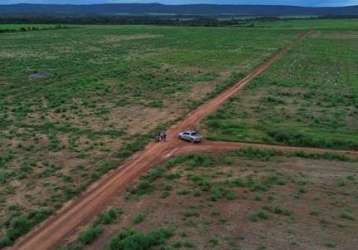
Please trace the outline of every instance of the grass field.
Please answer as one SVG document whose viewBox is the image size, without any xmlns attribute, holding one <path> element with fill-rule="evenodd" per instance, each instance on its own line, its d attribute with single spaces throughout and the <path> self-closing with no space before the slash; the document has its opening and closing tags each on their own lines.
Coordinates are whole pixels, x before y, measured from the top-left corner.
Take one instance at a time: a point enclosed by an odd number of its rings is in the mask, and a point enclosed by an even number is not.
<svg viewBox="0 0 358 250">
<path fill-rule="evenodd" d="M 338 19 L 334 20 L 330 19 L 322 19 L 318 20 L 314 19 L 282 20 L 276 21 L 274 23 L 270 22 L 260 22 L 256 23 L 256 26 L 259 27 L 271 29 L 282 29 L 301 30 L 305 30 L 309 29 L 314 30 L 328 30 L 338 31 L 336 30 L 345 31 L 350 31 L 358 29 L 358 19 L 346 19 Z"/>
<path fill-rule="evenodd" d="M 94 220 L 90 226 L 83 228 L 76 240 L 71 236 L 70 243 L 60 249 L 135 249 L 130 247 L 142 245 L 144 250 L 154 246 L 160 249 L 328 249 L 354 249 L 357 242 L 356 238 L 358 209 L 358 176 L 357 163 L 345 158 L 338 158 L 333 155 L 281 154 L 274 151 L 246 149 L 225 154 L 191 155 L 175 158 L 160 166 L 154 168 L 125 193 L 115 198 L 111 208 Z M 103 218 L 107 218 L 107 223 L 103 223 Z"/>
<path fill-rule="evenodd" d="M 300 146 L 307 146 L 350 149 L 358 149 L 358 75 L 357 71 L 358 63 L 358 29 L 353 25 L 350 30 L 344 30 L 315 31 L 299 46 L 295 47 L 291 52 L 271 69 L 249 85 L 246 89 L 228 103 L 216 113 L 210 116 L 202 127 L 206 130 L 209 139 L 218 140 L 241 141 L 284 144 Z"/>
<path fill-rule="evenodd" d="M 157 129 L 172 123 L 203 101 L 233 83 L 277 49 L 292 41 L 296 35 L 295 31 L 225 28 L 157 27 L 148 26 L 77 26 L 70 29 L 48 30 L 33 32 L 1 33 L 0 38 L 0 126 L 0 244 L 7 246 L 63 205 L 68 200 L 77 195 L 89 185 L 147 143 Z"/>
<path fill-rule="evenodd" d="M 46 30 L 0 34 L 0 248 L 9 245 L 109 171 L 147 144 L 155 132 L 172 124 L 198 105 L 237 81 L 276 50 L 295 40 L 298 33 L 315 27 L 314 32 L 269 71 L 253 82 L 241 93 L 200 126 L 209 139 L 257 142 L 353 149 L 358 149 L 358 26 L 355 20 L 332 20 L 263 22 L 253 28 L 229 28 L 144 26 L 74 26 L 69 29 Z M 121 244 L 130 244 L 131 240 L 176 248 L 219 249 L 241 247 L 248 249 L 283 248 L 350 248 L 356 245 L 353 234 L 357 231 L 357 163 L 345 158 L 328 155 L 278 155 L 274 152 L 249 150 L 226 155 L 181 157 L 154 169 L 119 199 L 87 228 L 70 247 L 76 249 L 91 245 L 95 250 L 105 246 L 113 235 L 112 249 L 120 249 Z M 17 25 L 0 25 L 0 29 L 21 28 Z"/>
</svg>

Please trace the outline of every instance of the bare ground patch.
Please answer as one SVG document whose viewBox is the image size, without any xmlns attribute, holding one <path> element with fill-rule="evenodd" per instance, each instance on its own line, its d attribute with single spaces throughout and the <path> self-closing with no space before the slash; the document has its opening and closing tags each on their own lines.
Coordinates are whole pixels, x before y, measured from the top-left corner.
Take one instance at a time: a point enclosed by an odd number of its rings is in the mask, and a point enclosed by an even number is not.
<svg viewBox="0 0 358 250">
<path fill-rule="evenodd" d="M 105 44 L 109 44 L 116 43 L 123 41 L 139 40 L 146 39 L 153 39 L 163 37 L 163 35 L 147 34 L 137 34 L 133 35 L 107 35 L 102 38 L 101 43 Z"/>
</svg>

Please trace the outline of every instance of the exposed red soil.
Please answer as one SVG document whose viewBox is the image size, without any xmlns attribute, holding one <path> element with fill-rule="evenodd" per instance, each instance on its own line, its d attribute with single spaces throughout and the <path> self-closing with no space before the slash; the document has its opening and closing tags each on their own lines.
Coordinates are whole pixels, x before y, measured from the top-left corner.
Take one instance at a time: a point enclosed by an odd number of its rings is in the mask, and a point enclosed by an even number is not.
<svg viewBox="0 0 358 250">
<path fill-rule="evenodd" d="M 184 144 L 175 137 L 182 130 L 195 127 L 199 122 L 209 114 L 217 110 L 223 103 L 236 94 L 251 81 L 264 72 L 275 62 L 285 55 L 294 44 L 293 42 L 291 45 L 276 52 L 266 61 L 257 67 L 243 79 L 230 88 L 201 106 L 189 114 L 183 121 L 172 127 L 168 131 L 168 143 L 152 143 L 147 146 L 145 150 L 136 154 L 125 162 L 122 166 L 106 175 L 99 181 L 92 186 L 78 198 L 70 202 L 56 214 L 43 223 L 16 243 L 13 249 L 35 249 L 39 250 L 44 249 L 52 249 L 65 237 L 70 235 L 77 227 L 86 223 L 92 218 L 102 211 L 111 200 L 113 196 L 119 192 L 124 191 L 127 185 L 146 172 L 151 167 L 164 161 L 169 158 L 182 148 Z M 302 33 L 295 42 L 303 39 L 309 33 Z M 202 147 L 196 147 L 195 150 L 205 147 L 205 143 Z M 187 151 L 195 148 L 190 147 L 186 147 Z M 212 147 L 213 151 L 218 145 L 216 146 Z"/>
</svg>

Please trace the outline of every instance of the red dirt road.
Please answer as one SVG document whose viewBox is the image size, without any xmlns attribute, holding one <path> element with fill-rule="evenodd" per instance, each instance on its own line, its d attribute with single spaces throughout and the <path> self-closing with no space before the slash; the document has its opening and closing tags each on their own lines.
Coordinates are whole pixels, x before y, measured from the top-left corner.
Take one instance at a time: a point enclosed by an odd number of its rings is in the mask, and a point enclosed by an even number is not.
<svg viewBox="0 0 358 250">
<path fill-rule="evenodd" d="M 149 144 L 144 151 L 137 153 L 116 170 L 112 171 L 92 186 L 78 198 L 69 203 L 46 221 L 22 238 L 15 244 L 14 249 L 24 249 L 33 250 L 52 249 L 61 242 L 62 239 L 74 232 L 77 227 L 86 223 L 104 209 L 116 193 L 124 191 L 128 184 L 146 172 L 149 168 L 166 160 L 176 153 L 184 144 L 175 137 L 181 130 L 194 127 L 204 118 L 209 114 L 215 111 L 226 101 L 231 97 L 235 95 L 246 85 L 251 81 L 264 72 L 275 62 L 281 58 L 294 44 L 293 42 L 291 45 L 276 52 L 262 64 L 255 68 L 250 74 L 230 88 L 201 106 L 191 113 L 182 121 L 168 130 L 168 143 Z M 309 33 L 302 33 L 295 42 L 302 40 Z M 187 151 L 195 148 L 185 147 Z"/>
<path fill-rule="evenodd" d="M 234 150 L 248 148 L 263 149 L 267 149 L 274 150 L 280 152 L 296 152 L 315 153 L 319 154 L 330 153 L 334 154 L 345 155 L 354 159 L 358 159 L 358 151 L 352 151 L 331 149 L 319 148 L 298 147 L 290 146 L 262 144 L 249 143 L 233 142 L 208 141 L 206 141 L 198 145 L 188 144 L 184 145 L 177 150 L 176 155 L 187 154 L 194 152 L 198 153 L 201 152 L 217 152 Z"/>
</svg>

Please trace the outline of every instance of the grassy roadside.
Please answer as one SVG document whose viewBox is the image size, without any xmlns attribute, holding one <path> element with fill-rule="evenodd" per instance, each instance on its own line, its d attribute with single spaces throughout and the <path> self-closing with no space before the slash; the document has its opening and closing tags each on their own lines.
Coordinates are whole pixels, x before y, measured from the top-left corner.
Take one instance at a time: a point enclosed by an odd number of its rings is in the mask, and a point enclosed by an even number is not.
<svg viewBox="0 0 358 250">
<path fill-rule="evenodd" d="M 101 231 L 89 245 L 81 245 L 80 249 L 95 248 L 126 249 L 130 246 L 142 245 L 144 250 L 153 246 L 174 249 L 188 248 L 211 249 L 243 248 L 252 249 L 275 246 L 280 247 L 314 248 L 334 246 L 338 248 L 350 248 L 353 241 L 357 215 L 356 210 L 357 204 L 355 200 L 357 180 L 356 160 L 351 159 L 332 154 L 283 153 L 270 150 L 245 149 L 219 154 L 192 154 L 174 158 L 163 164 L 152 169 L 132 187 L 113 201 L 112 207 L 120 208 L 122 213 L 121 218 L 109 226 L 104 226 Z M 81 243 L 80 237 L 93 227 L 88 225 L 85 230 L 80 232 L 76 241 L 69 243 L 66 249 L 71 249 Z M 276 240 L 278 235 L 289 237 L 289 241 Z M 270 234 L 266 233 L 270 226 Z M 321 229 L 327 233 L 321 234 Z"/>
<path fill-rule="evenodd" d="M 208 139 L 217 140 L 255 142 L 301 146 L 320 147 L 344 149 L 358 149 L 358 79 L 355 69 L 358 63 L 357 52 L 357 31 L 321 31 L 314 33 L 299 46 L 294 49 L 284 58 L 251 84 L 242 92 L 227 103 L 217 112 L 208 118 L 202 127 L 207 133 Z"/>
</svg>

